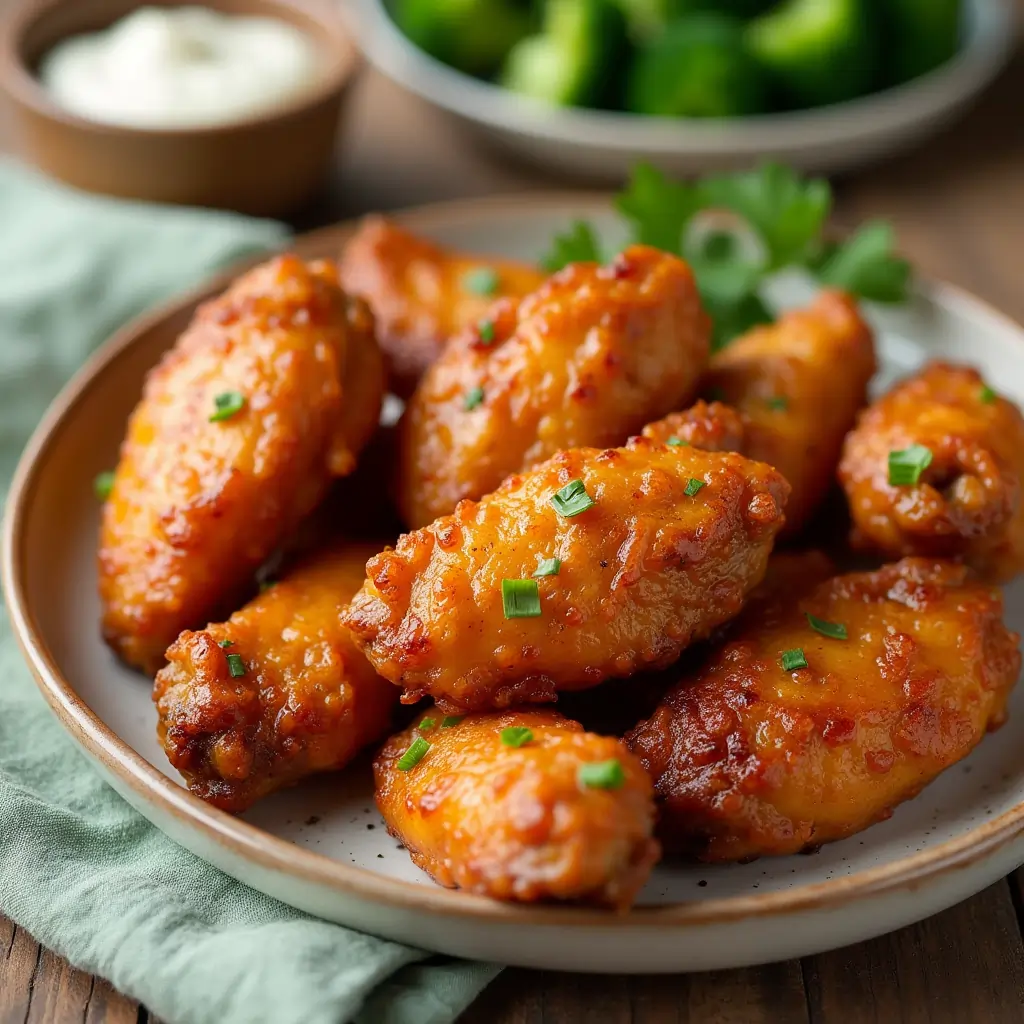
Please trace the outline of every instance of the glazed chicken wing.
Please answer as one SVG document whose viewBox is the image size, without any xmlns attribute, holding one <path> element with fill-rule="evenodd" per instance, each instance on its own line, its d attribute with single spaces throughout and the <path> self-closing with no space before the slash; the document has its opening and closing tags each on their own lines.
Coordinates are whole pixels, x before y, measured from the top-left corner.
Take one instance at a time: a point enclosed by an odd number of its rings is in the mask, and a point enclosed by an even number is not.
<svg viewBox="0 0 1024 1024">
<path fill-rule="evenodd" d="M 452 515 L 410 534 L 367 564 L 367 581 L 343 616 L 377 671 L 404 689 L 406 703 L 429 695 L 446 708 L 481 710 L 554 699 L 557 690 L 582 689 L 673 661 L 685 647 L 738 613 L 748 592 L 761 580 L 773 541 L 782 524 L 788 485 L 773 468 L 733 455 L 664 446 L 639 437 L 624 449 L 581 449 L 560 453 L 528 474 L 514 477 L 480 502 L 463 501 Z"/>
<path fill-rule="evenodd" d="M 567 267 L 521 303 L 497 303 L 482 327 L 476 325 L 456 337 L 425 375 L 401 423 L 398 502 L 406 522 L 416 528 L 452 511 L 462 498 L 477 499 L 494 490 L 509 475 L 526 470 L 564 448 L 619 445 L 649 422 L 691 401 L 708 356 L 709 321 L 702 310 L 692 271 L 682 260 L 663 252 L 640 246 L 629 248 L 611 265 L 577 264 Z"/>
<path fill-rule="evenodd" d="M 754 602 L 730 631 L 728 642 L 696 673 L 681 680 L 651 718 L 626 735 L 626 743 L 652 774 L 659 808 L 660 834 L 667 849 L 710 861 L 738 861 L 765 855 L 790 854 L 849 836 L 889 816 L 893 807 L 915 795 L 943 770 L 962 758 L 1005 717 L 1005 703 L 1020 671 L 1019 637 L 1004 628 L 1000 593 L 968 579 L 968 569 L 948 562 L 908 559 L 875 572 L 842 576 L 814 585 L 820 569 L 810 562 L 802 576 L 790 569 L 769 599 Z"/>
<path fill-rule="evenodd" d="M 416 236 L 380 216 L 368 217 L 344 249 L 341 265 L 342 282 L 348 290 L 367 299 L 378 323 L 378 338 L 390 365 L 392 388 L 404 398 L 411 394 L 424 371 L 439 355 L 446 341 L 463 328 L 478 323 L 485 315 L 493 299 L 501 297 L 521 298 L 541 285 L 545 275 L 529 265 L 487 257 L 452 252 Z"/>
<path fill-rule="evenodd" d="M 846 441 L 839 474 L 851 508 L 855 546 L 893 557 L 912 554 L 962 558 L 992 582 L 1005 582 L 1024 569 L 1024 506 L 1020 489 L 1024 466 L 1024 419 L 1016 406 L 995 394 L 974 369 L 935 362 L 899 385 L 866 411 Z"/>
<path fill-rule="evenodd" d="M 650 779 L 619 740 L 584 732 L 581 726 L 550 710 L 516 710 L 451 720 L 431 712 L 388 742 L 374 763 L 378 806 L 392 834 L 406 846 L 414 862 L 444 886 L 462 888 L 497 899 L 523 902 L 579 901 L 627 909 L 644 883 L 660 851 L 653 834 L 653 805 Z"/>
<path fill-rule="evenodd" d="M 168 650 L 168 663 L 157 675 L 154 689 L 160 741 L 169 759 L 197 795 L 223 809 L 240 813 L 264 795 L 311 774 L 344 767 L 361 748 L 387 733 L 399 691 L 375 673 L 338 620 L 338 608 L 358 589 L 365 575 L 365 562 L 378 550 L 377 546 L 339 546 L 312 557 L 227 620 L 195 632 L 185 631 Z"/>
<path fill-rule="evenodd" d="M 372 315 L 361 301 L 348 299 L 338 284 L 336 268 L 324 262 L 310 265 L 286 255 L 243 275 L 223 296 L 201 307 L 189 328 L 148 377 L 142 399 L 132 415 L 102 522 L 99 569 L 105 638 L 128 663 L 155 673 L 166 648 L 180 633 L 232 608 L 250 584 L 253 572 L 323 496 L 331 479 L 351 473 L 358 453 L 376 429 L 383 390 L 383 365 L 373 337 Z"/>
<path fill-rule="evenodd" d="M 776 467 L 792 485 L 783 537 L 798 534 L 819 506 L 833 480 L 845 434 L 853 427 L 857 411 L 867 402 L 867 386 L 876 366 L 872 333 L 851 298 L 839 292 L 823 292 L 810 308 L 786 313 L 773 325 L 755 328 L 714 355 L 701 385 L 702 392 L 729 405 L 699 403 L 687 412 L 673 414 L 645 428 L 645 435 L 662 442 L 673 436 L 709 450 L 734 451 Z"/>
</svg>

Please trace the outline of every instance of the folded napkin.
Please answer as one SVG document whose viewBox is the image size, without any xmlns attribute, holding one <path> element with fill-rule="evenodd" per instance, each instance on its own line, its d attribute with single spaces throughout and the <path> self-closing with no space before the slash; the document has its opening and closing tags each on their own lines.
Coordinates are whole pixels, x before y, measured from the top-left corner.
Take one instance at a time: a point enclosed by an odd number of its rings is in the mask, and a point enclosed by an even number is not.
<svg viewBox="0 0 1024 1024">
<path fill-rule="evenodd" d="M 100 974 L 171 1024 L 340 1024 L 352 1020 L 376 1024 L 441 1024 L 455 1019 L 496 973 L 496 967 L 429 958 L 429 954 L 310 918 L 237 882 L 174 844 L 100 780 L 49 711 L 23 663 L 5 615 L 0 616 L 0 911 L 85 971 Z M 92 349 L 128 318 L 243 256 L 281 245 L 288 236 L 283 225 L 213 212 L 153 207 L 86 196 L 60 188 L 10 163 L 0 162 L 0 489 L 5 495 L 17 457 L 47 404 Z"/>
</svg>

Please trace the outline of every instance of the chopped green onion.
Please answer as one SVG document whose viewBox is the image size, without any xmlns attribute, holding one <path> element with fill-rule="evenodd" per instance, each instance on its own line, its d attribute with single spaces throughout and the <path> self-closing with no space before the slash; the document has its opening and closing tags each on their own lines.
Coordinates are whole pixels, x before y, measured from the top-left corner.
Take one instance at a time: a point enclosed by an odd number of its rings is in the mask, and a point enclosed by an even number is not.
<svg viewBox="0 0 1024 1024">
<path fill-rule="evenodd" d="M 478 334 L 481 342 L 490 345 L 495 339 L 495 325 L 493 321 L 489 319 L 483 319 L 478 324 Z"/>
<path fill-rule="evenodd" d="M 272 580 L 262 580 L 259 584 L 259 593 L 264 593 L 275 585 L 276 581 Z"/>
<path fill-rule="evenodd" d="M 625 774 L 620 762 L 616 758 L 602 762 L 593 762 L 581 764 L 578 770 L 578 782 L 585 787 L 605 789 L 618 789 L 625 783 Z"/>
<path fill-rule="evenodd" d="M 466 393 L 464 401 L 464 408 L 468 411 L 475 409 L 483 402 L 485 395 L 483 388 L 478 385 Z"/>
<path fill-rule="evenodd" d="M 980 401 L 984 404 L 993 404 L 997 397 L 996 392 L 988 384 L 983 384 L 979 394 Z"/>
<path fill-rule="evenodd" d="M 798 648 L 783 652 L 781 659 L 781 664 L 784 671 L 791 671 L 802 668 L 807 668 L 808 664 L 803 650 Z"/>
<path fill-rule="evenodd" d="M 420 762 L 430 748 L 430 743 L 421 737 L 417 737 L 397 762 L 397 767 L 399 771 L 408 772 Z"/>
<path fill-rule="evenodd" d="M 109 497 L 112 491 L 115 479 L 115 475 L 113 471 L 105 471 L 98 474 L 94 479 L 94 491 L 98 499 L 105 502 Z"/>
<path fill-rule="evenodd" d="M 470 293 L 487 297 L 492 296 L 496 293 L 499 287 L 499 275 L 493 268 L 484 266 L 476 268 L 466 273 L 462 279 L 463 288 Z"/>
<path fill-rule="evenodd" d="M 502 579 L 502 595 L 504 615 L 506 619 L 537 617 L 541 615 L 541 605 L 538 585 L 534 579 Z"/>
<path fill-rule="evenodd" d="M 668 438 L 666 443 L 668 446 L 679 447 L 686 447 L 690 446 L 690 442 L 675 436 L 673 436 Z"/>
<path fill-rule="evenodd" d="M 532 741 L 534 737 L 532 730 L 526 727 L 508 727 L 501 732 L 500 737 L 502 744 L 515 748 L 519 748 Z"/>
<path fill-rule="evenodd" d="M 221 648 L 228 648 L 234 645 L 235 641 L 227 639 L 218 642 Z"/>
<path fill-rule="evenodd" d="M 788 407 L 789 401 L 787 397 L 783 396 L 775 396 L 768 399 L 767 402 L 768 407 L 776 411 L 785 411 Z"/>
<path fill-rule="evenodd" d="M 686 486 L 684 492 L 687 497 L 694 497 L 700 490 L 706 486 L 705 482 L 694 478 L 690 478 Z"/>
<path fill-rule="evenodd" d="M 806 615 L 809 625 L 817 632 L 831 639 L 846 640 L 848 636 L 846 625 L 835 623 L 820 619 L 810 613 L 806 613 Z"/>
<path fill-rule="evenodd" d="M 437 724 L 435 719 L 431 717 L 426 717 L 421 720 L 417 728 L 422 731 L 434 728 Z"/>
<path fill-rule="evenodd" d="M 576 479 L 557 491 L 551 498 L 551 503 L 557 512 L 564 517 L 573 517 L 595 506 L 596 502 L 587 492 L 584 482 L 580 479 Z"/>
<path fill-rule="evenodd" d="M 246 675 L 246 666 L 241 656 L 237 654 L 227 654 L 227 660 L 230 676 L 234 678 L 242 677 Z"/>
<path fill-rule="evenodd" d="M 443 717 L 441 724 L 441 728 L 450 728 L 456 726 L 463 720 L 464 716 L 456 715 L 451 715 Z"/>
<path fill-rule="evenodd" d="M 542 559 L 537 569 L 532 576 L 538 578 L 550 576 L 558 576 L 561 565 L 561 560 L 556 557 L 551 558 Z"/>
<path fill-rule="evenodd" d="M 923 472 L 933 462 L 933 453 L 926 447 L 919 445 L 913 445 L 905 449 L 890 451 L 888 459 L 889 484 L 893 486 L 913 486 L 917 485 Z"/>
<path fill-rule="evenodd" d="M 246 403 L 245 397 L 240 392 L 230 391 L 215 396 L 214 401 L 215 412 L 209 417 L 209 422 L 217 422 L 229 419 L 243 409 Z"/>
</svg>

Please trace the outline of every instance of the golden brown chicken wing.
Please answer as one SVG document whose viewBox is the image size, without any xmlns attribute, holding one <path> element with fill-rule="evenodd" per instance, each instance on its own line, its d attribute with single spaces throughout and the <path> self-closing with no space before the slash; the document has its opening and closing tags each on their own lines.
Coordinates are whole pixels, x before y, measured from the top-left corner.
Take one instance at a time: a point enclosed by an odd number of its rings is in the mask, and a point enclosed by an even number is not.
<svg viewBox="0 0 1024 1024">
<path fill-rule="evenodd" d="M 664 446 L 639 437 L 624 449 L 581 449 L 560 453 L 527 474 L 515 477 L 478 503 L 465 500 L 452 515 L 410 534 L 367 564 L 367 581 L 343 616 L 377 671 L 404 689 L 407 703 L 429 694 L 445 708 L 481 710 L 554 699 L 557 690 L 581 689 L 673 661 L 684 648 L 739 612 L 747 593 L 761 580 L 773 541 L 782 524 L 788 486 L 777 471 L 739 456 Z"/>
<path fill-rule="evenodd" d="M 398 504 L 407 523 L 416 528 L 452 511 L 462 498 L 479 498 L 495 489 L 508 475 L 526 470 L 563 448 L 619 445 L 648 422 L 688 403 L 708 357 L 709 322 L 703 311 L 690 267 L 672 255 L 645 247 L 631 247 L 607 267 L 584 263 L 567 267 L 521 303 L 503 302 L 492 308 L 488 322 L 459 334 L 425 375 L 401 423 Z"/>
<path fill-rule="evenodd" d="M 714 355 L 701 385 L 702 392 L 729 405 L 699 403 L 687 412 L 675 413 L 645 428 L 644 435 L 663 442 L 672 436 L 709 450 L 734 451 L 776 467 L 792 485 L 783 537 L 798 534 L 819 506 L 833 480 L 845 434 L 853 427 L 857 411 L 866 403 L 867 385 L 876 367 L 872 332 L 860 315 L 854 300 L 839 292 L 825 292 L 809 308 L 786 313 L 773 325 L 756 328 Z"/>
<path fill-rule="evenodd" d="M 627 735 L 626 742 L 654 777 L 662 840 L 668 849 L 712 861 L 744 860 L 763 855 L 790 854 L 853 834 L 890 815 L 892 808 L 915 795 L 943 770 L 965 756 L 1005 715 L 1005 703 L 1020 670 L 1019 637 L 1004 628 L 1000 593 L 968 579 L 966 568 L 948 562 L 908 559 L 875 572 L 840 576 L 815 586 L 816 568 L 811 564 L 801 585 L 790 568 L 787 587 L 775 586 L 775 598 L 753 603 L 730 631 L 729 640 L 695 675 L 682 679 L 651 718 Z"/>
<path fill-rule="evenodd" d="M 650 778 L 619 740 L 584 732 L 581 726 L 550 710 L 520 710 L 450 719 L 432 710 L 386 744 L 374 763 L 378 806 L 391 832 L 407 847 L 414 862 L 444 886 L 464 888 L 497 899 L 524 902 L 573 900 L 627 909 L 644 883 L 660 851 L 653 837 L 653 806 Z"/>
<path fill-rule="evenodd" d="M 1004 582 L 1024 569 L 1024 506 L 1020 489 L 1024 466 L 1024 419 L 1015 405 L 997 396 L 974 369 L 936 362 L 900 384 L 864 413 L 845 444 L 839 475 L 849 501 L 854 527 L 853 543 L 859 548 L 893 556 L 914 554 L 963 558 L 991 582 Z"/>
<path fill-rule="evenodd" d="M 154 688 L 160 741 L 170 761 L 198 796 L 226 810 L 240 812 L 263 796 L 311 774 L 344 767 L 361 748 L 386 734 L 399 699 L 397 689 L 375 673 L 338 620 L 338 607 L 352 597 L 364 578 L 366 560 L 379 549 L 375 546 L 338 546 L 310 558 L 223 623 L 209 625 L 205 630 L 183 633 L 168 650 L 168 664 L 158 673 Z"/>
<path fill-rule="evenodd" d="M 243 276 L 221 297 L 201 307 L 189 329 L 149 375 L 142 400 L 131 416 L 110 498 L 104 507 L 99 556 L 104 637 L 126 661 L 153 673 L 162 664 L 164 651 L 179 633 L 228 610 L 240 599 L 254 572 L 296 524 L 318 503 L 332 478 L 348 474 L 376 426 L 382 397 L 382 363 L 372 335 L 372 317 L 362 301 L 348 299 L 338 286 L 336 267 L 326 263 L 307 265 L 291 255 L 272 260 Z"/>
<path fill-rule="evenodd" d="M 495 297 L 521 297 L 538 288 L 546 276 L 534 267 L 512 261 L 452 252 L 415 235 L 379 216 L 368 217 L 344 249 L 341 266 L 342 282 L 348 290 L 367 299 L 377 320 L 379 341 L 389 362 L 392 388 L 404 398 L 411 394 L 426 368 L 438 357 L 446 341 L 459 331 L 482 320 Z"/>
</svg>

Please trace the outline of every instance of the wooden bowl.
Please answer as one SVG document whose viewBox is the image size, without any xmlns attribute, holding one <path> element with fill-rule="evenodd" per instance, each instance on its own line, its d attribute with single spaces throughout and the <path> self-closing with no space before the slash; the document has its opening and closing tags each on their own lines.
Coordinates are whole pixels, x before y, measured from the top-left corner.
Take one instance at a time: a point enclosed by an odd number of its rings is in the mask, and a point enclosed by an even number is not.
<svg viewBox="0 0 1024 1024">
<path fill-rule="evenodd" d="M 203 0 L 208 6 L 229 14 L 270 16 L 290 23 L 308 34 L 323 52 L 324 70 L 320 82 L 301 98 L 265 114 L 219 126 L 179 129 L 144 129 L 103 124 L 70 113 L 54 103 L 34 73 L 39 61 L 55 44 L 72 35 L 100 30 L 139 7 L 137 0 L 27 0 L 16 4 L 0 24 L 0 84 L 12 104 L 21 152 L 44 171 L 78 188 L 126 198 L 224 208 L 254 215 L 277 216 L 294 210 L 310 199 L 326 177 L 338 133 L 342 101 L 359 61 L 330 0 Z M 181 0 L 146 0 L 158 6 L 181 6 Z"/>
</svg>

